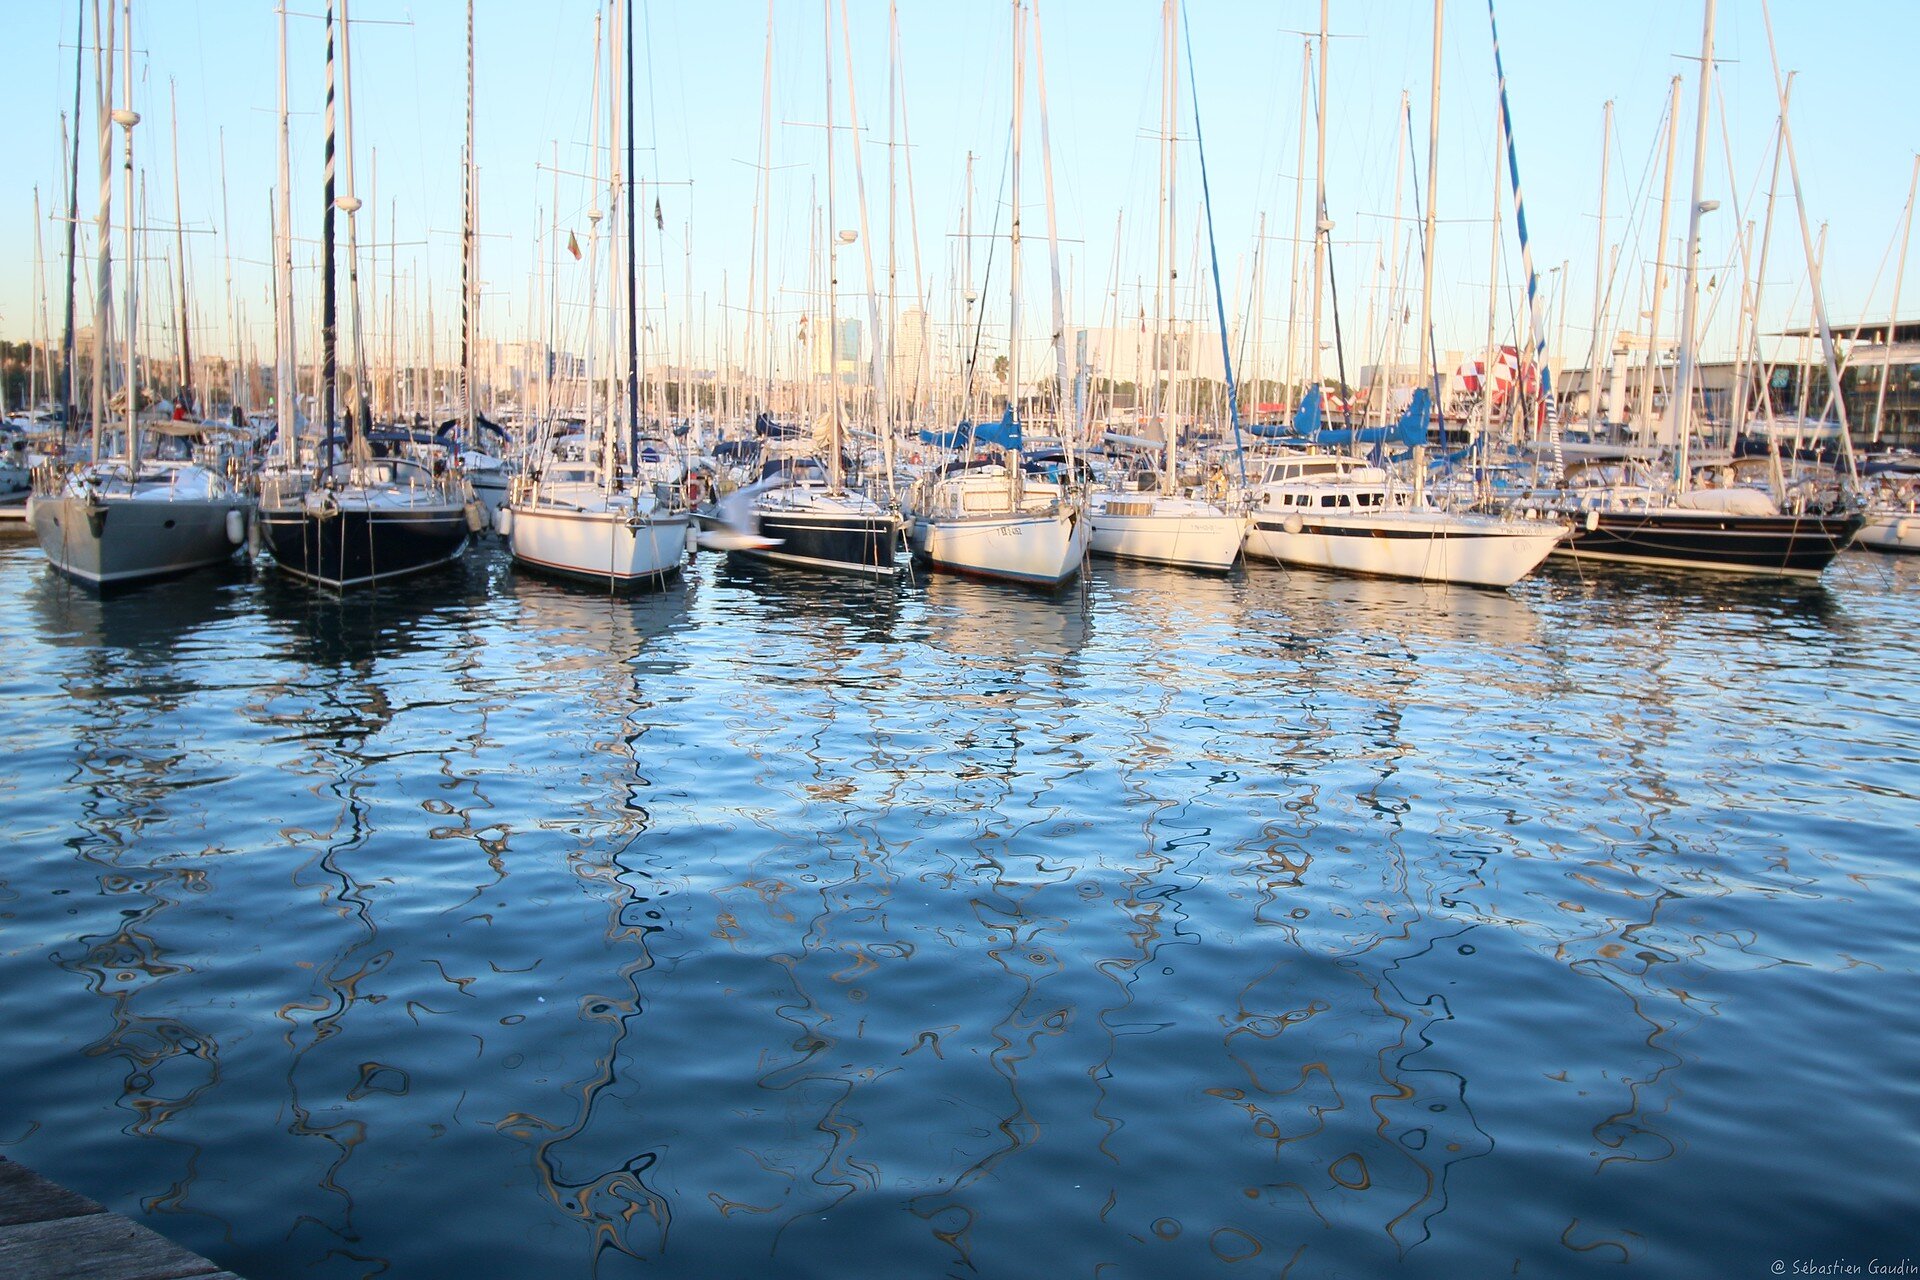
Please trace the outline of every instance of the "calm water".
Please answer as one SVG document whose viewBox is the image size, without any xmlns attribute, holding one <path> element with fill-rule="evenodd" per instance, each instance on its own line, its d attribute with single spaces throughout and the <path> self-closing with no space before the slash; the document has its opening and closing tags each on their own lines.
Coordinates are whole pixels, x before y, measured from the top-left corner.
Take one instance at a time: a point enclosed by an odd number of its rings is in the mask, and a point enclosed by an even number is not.
<svg viewBox="0 0 1920 1280">
<path fill-rule="evenodd" d="M 0 1150 L 257 1280 L 291 1277 L 1606 1275 L 1763 1276 L 1779 1260 L 1920 1260 L 1920 564 L 1849 555 L 1819 585 L 1555 570 L 1500 595 L 1256 570 L 1224 580 L 1103 565 L 1059 600 L 941 577 L 879 592 L 865 583 L 730 569 L 709 555 L 667 594 L 617 601 L 516 574 L 494 548 L 445 577 L 329 603 L 261 575 L 204 575 L 102 603 L 64 586 L 21 542 L 0 547 L 0 741 Z"/>
</svg>

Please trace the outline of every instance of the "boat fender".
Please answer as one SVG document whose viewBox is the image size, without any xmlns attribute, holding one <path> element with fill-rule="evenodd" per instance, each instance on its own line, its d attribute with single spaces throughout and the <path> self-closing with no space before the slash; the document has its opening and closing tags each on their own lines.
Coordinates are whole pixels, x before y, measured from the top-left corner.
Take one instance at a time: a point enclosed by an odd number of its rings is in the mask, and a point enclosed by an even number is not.
<svg viewBox="0 0 1920 1280">
<path fill-rule="evenodd" d="M 90 533 L 93 538 L 97 539 L 103 536 L 107 521 L 108 509 L 103 505 L 90 505 L 87 510 L 87 515 Z"/>
<path fill-rule="evenodd" d="M 698 550 L 698 535 L 695 527 L 690 522 L 686 529 L 685 544 L 686 553 L 690 556 Z"/>
<path fill-rule="evenodd" d="M 247 523 L 244 511 L 238 508 L 228 509 L 225 518 L 225 531 L 230 544 L 238 548 L 245 540 Z"/>
<path fill-rule="evenodd" d="M 1597 529 L 1599 522 L 1599 514 L 1597 510 L 1590 510 L 1585 514 L 1584 526 L 1587 532 L 1592 532 Z"/>
<path fill-rule="evenodd" d="M 1539 514 L 1537 510 L 1529 507 L 1524 510 L 1523 515 L 1524 519 L 1528 521 L 1533 521 L 1539 519 Z"/>
<path fill-rule="evenodd" d="M 1298 535 L 1303 531 L 1304 526 L 1301 517 L 1297 514 L 1288 514 L 1281 525 L 1287 534 Z"/>
<path fill-rule="evenodd" d="M 513 522 L 513 508 L 509 506 L 503 506 L 496 517 L 495 526 L 502 538 L 510 538 Z"/>
<path fill-rule="evenodd" d="M 26 501 L 24 515 L 27 527 L 31 529 L 33 525 L 36 502 L 36 496 L 30 494 Z"/>
<path fill-rule="evenodd" d="M 470 532 L 479 533 L 486 525 L 485 515 L 483 506 L 477 502 L 470 502 L 465 504 L 464 511 L 466 523 Z"/>
<path fill-rule="evenodd" d="M 262 552 L 264 539 L 259 519 L 249 520 L 247 549 L 249 558 L 258 557 Z"/>
<path fill-rule="evenodd" d="M 1904 541 L 1913 533 L 1913 520 L 1902 517 L 1895 526 L 1895 533 L 1897 538 Z M 28 510 L 28 518 L 30 522 L 32 507 L 30 498 Z"/>
</svg>

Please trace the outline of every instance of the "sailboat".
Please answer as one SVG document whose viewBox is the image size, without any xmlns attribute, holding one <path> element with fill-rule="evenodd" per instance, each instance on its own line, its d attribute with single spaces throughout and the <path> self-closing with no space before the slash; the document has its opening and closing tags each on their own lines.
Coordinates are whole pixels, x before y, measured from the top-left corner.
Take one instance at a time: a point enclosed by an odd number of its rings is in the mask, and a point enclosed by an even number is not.
<svg viewBox="0 0 1920 1280">
<path fill-rule="evenodd" d="M 1715 0 L 1706 0 L 1682 311 L 1673 389 L 1668 402 L 1669 426 L 1676 445 L 1671 484 L 1623 484 L 1564 490 L 1553 496 L 1560 510 L 1574 518 L 1574 527 L 1558 553 L 1571 558 L 1720 571 L 1805 576 L 1818 576 L 1860 531 L 1866 516 L 1846 498 L 1825 507 L 1798 503 L 1784 511 L 1775 497 L 1753 488 L 1694 488 L 1689 461 L 1695 366 L 1696 271 L 1702 214 L 1708 209 L 1703 192 L 1714 39 Z M 1834 385 L 1839 382 L 1815 267 L 1812 293 Z M 1781 94 L 1780 140 L 1797 180 L 1784 90 Z M 1852 454 L 1844 404 L 1839 402 L 1839 437 L 1851 470 Z M 1811 250 L 1803 205 L 1801 209 L 1802 235 Z"/>
<path fill-rule="evenodd" d="M 764 459 L 760 476 L 719 503 L 713 526 L 699 537 L 702 545 L 774 564 L 838 571 L 885 579 L 898 576 L 899 515 L 847 482 L 844 454 L 845 427 L 838 323 L 837 250 L 842 236 L 835 232 L 832 0 L 825 0 L 826 36 L 826 214 L 828 232 L 827 308 L 829 429 L 825 458 L 782 451 Z"/>
<path fill-rule="evenodd" d="M 143 456 L 139 408 L 137 296 L 135 274 L 138 258 L 133 221 L 133 130 L 141 118 L 132 105 L 131 40 L 131 0 L 122 8 L 127 29 L 123 55 L 124 99 L 111 118 L 123 128 L 125 188 L 125 450 L 119 459 L 102 458 L 48 480 L 29 500 L 27 518 L 51 565 L 60 573 L 93 589 L 127 586 L 229 561 L 244 540 L 253 503 L 220 474 L 183 457 L 164 460 Z M 110 134 L 102 128 L 103 148 L 110 148 Z M 110 84 L 102 93 L 103 104 L 111 95 Z M 111 68 L 111 47 L 105 61 Z"/>
<path fill-rule="evenodd" d="M 1162 466 L 1159 474 L 1139 473 L 1120 484 L 1097 487 L 1087 497 L 1090 549 L 1096 555 L 1200 570 L 1227 571 L 1239 560 L 1248 522 L 1207 497 L 1179 487 L 1179 418 L 1172 405 L 1160 405 L 1161 385 L 1156 375 L 1152 387 L 1153 415 L 1163 422 Z M 1156 329 L 1153 346 L 1157 364 L 1170 347 L 1165 337 L 1166 307 L 1160 303 L 1162 285 L 1169 283 L 1169 258 L 1174 244 L 1173 201 L 1175 163 L 1178 41 L 1175 0 L 1163 0 L 1163 75 L 1159 223 L 1156 239 Z M 1174 399 L 1169 381 L 1168 400 Z"/>
<path fill-rule="evenodd" d="M 441 460 L 429 463 L 399 453 L 376 457 L 370 437 L 357 290 L 357 252 L 352 219 L 361 202 L 351 194 L 353 169 L 350 28 L 347 0 L 339 0 L 346 195 L 335 198 L 333 155 L 334 3 L 330 0 L 326 9 L 327 61 L 325 208 L 322 247 L 322 421 L 330 431 L 321 446 L 325 457 L 314 472 L 280 471 L 263 476 L 259 524 L 268 550 L 280 571 L 334 591 L 373 584 L 450 564 L 465 552 L 470 534 L 481 529 L 485 517 L 461 477 Z M 333 431 L 337 386 L 334 216 L 336 208 L 348 214 L 349 297 L 358 412 L 348 411 L 341 435 Z"/>
<path fill-rule="evenodd" d="M 517 565 L 617 587 L 664 580 L 683 566 L 691 518 L 674 485 L 648 482 L 630 448 L 628 466 L 622 463 L 612 404 L 607 404 L 597 436 L 589 429 L 587 456 L 563 457 L 551 428 L 541 434 L 538 465 L 520 480 L 497 521 Z M 624 193 L 627 216 L 627 326 L 630 360 L 628 407 L 629 422 L 639 422 L 636 295 L 631 274 L 639 244 L 634 234 L 634 200 L 630 189 Z M 633 168 L 632 4 L 626 10 L 627 85 L 626 160 L 629 183 Z M 591 227 L 585 260 L 589 277 L 588 316 L 595 315 L 600 209 L 588 209 Z M 585 385 L 588 423 L 595 421 L 594 340 L 588 333 Z M 607 192 L 617 214 L 623 199 L 618 163 Z M 617 152 L 612 93 L 608 94 L 608 156 Z M 599 44 L 596 30 L 593 130 L 598 134 Z M 594 181 L 598 182 L 599 147 L 597 136 L 592 146 Z"/>
<path fill-rule="evenodd" d="M 1291 450 L 1264 461 L 1265 473 L 1252 489 L 1252 517 L 1245 546 L 1249 557 L 1346 573 L 1500 589 L 1510 586 L 1544 562 L 1566 529 L 1557 521 L 1456 511 L 1436 505 L 1425 492 L 1425 447 L 1434 413 L 1431 320 L 1440 88 L 1440 0 L 1436 4 L 1421 313 L 1419 379 L 1408 407 L 1395 428 L 1322 428 L 1322 395 L 1316 355 L 1311 385 L 1291 430 L 1301 443 L 1346 448 L 1395 444 L 1411 446 L 1413 485 L 1396 484 L 1385 469 L 1352 457 L 1333 457 Z M 1317 197 L 1315 329 L 1318 333 L 1319 271 L 1330 231 L 1323 180 Z M 1322 3 L 1320 86 L 1324 104 L 1325 7 Z M 1324 173 L 1325 111 L 1320 112 L 1319 169 Z"/>
<path fill-rule="evenodd" d="M 934 568 L 979 577 L 1056 588 L 1078 575 L 1088 551 L 1090 528 L 1070 474 L 1055 478 L 1038 466 L 1030 468 L 1022 460 L 1023 433 L 1018 414 L 1020 378 L 1020 158 L 1024 98 L 1025 24 L 1021 3 L 1013 4 L 1013 116 L 1010 189 L 1009 340 L 1006 407 L 999 422 L 976 429 L 966 426 L 946 439 L 921 439 L 966 448 L 965 456 L 923 477 L 914 490 L 909 538 L 914 554 Z M 997 446 L 999 457 L 982 458 L 977 451 L 982 444 Z"/>
</svg>

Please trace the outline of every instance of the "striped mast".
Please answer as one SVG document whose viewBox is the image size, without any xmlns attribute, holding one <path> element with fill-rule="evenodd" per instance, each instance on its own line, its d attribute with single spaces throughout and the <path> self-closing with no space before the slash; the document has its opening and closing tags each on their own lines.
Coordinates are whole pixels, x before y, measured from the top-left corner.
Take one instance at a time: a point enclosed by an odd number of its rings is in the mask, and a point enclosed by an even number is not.
<svg viewBox="0 0 1920 1280">
<path fill-rule="evenodd" d="M 276 344 L 275 403 L 278 436 L 289 468 L 298 468 L 297 383 L 292 285 L 292 243 L 290 131 L 287 91 L 287 11 L 283 2 L 279 8 L 279 71 L 278 104 L 279 111 L 277 229 L 274 257 L 275 272 Z"/>
<path fill-rule="evenodd" d="M 91 410 L 92 440 L 91 458 L 97 462 L 102 457 L 102 438 L 110 385 L 109 365 L 113 311 L 111 290 L 112 106 L 116 9 L 109 0 L 102 40 L 99 0 L 95 4 L 96 47 L 95 52 L 96 92 L 96 113 L 98 121 L 98 157 L 100 180 L 96 219 L 97 266 L 95 275 L 94 336 L 94 361 Z"/>
<path fill-rule="evenodd" d="M 466 102 L 466 134 L 463 173 L 462 244 L 461 359 L 463 387 L 463 443 L 466 448 L 478 448 L 475 414 L 473 315 L 476 292 L 474 254 L 474 224 L 476 187 L 475 126 L 475 67 L 474 12 L 472 0 L 468 0 L 466 19 L 467 87 Z"/>
<path fill-rule="evenodd" d="M 321 427 L 326 441 L 328 469 L 337 461 L 337 440 L 333 427 L 336 394 L 337 344 L 334 237 L 335 229 L 335 151 L 334 2 L 328 0 L 325 14 L 326 36 L 326 77 L 324 123 L 324 202 L 322 240 L 322 328 Z"/>
<path fill-rule="evenodd" d="M 1508 95 L 1494 12 L 1494 0 L 1487 0 L 1499 94 L 1502 129 L 1505 135 L 1509 175 L 1514 199 L 1514 210 L 1526 282 L 1539 385 L 1553 456 L 1553 471 L 1556 478 L 1562 475 L 1564 468 L 1557 410 L 1554 402 L 1547 359 L 1547 330 L 1544 305 L 1532 259 Z"/>
<path fill-rule="evenodd" d="M 138 478 L 139 448 L 137 415 L 137 287 L 134 206 L 135 172 L 133 158 L 133 130 L 141 118 L 132 105 L 131 43 L 131 0 L 125 0 L 123 11 L 122 76 L 123 108 L 113 113 L 113 120 L 122 126 L 124 135 L 124 182 L 126 207 L 124 211 L 125 257 L 127 265 L 125 296 L 125 387 L 127 398 L 127 460 L 130 480 Z"/>
</svg>

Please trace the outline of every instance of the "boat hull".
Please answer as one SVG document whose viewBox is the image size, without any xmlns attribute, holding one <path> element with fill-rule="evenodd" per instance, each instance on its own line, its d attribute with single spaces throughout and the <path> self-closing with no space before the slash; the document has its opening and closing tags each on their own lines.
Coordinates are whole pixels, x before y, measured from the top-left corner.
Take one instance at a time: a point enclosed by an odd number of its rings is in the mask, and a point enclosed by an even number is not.
<svg viewBox="0 0 1920 1280">
<path fill-rule="evenodd" d="M 239 545 L 229 534 L 229 512 L 247 513 L 250 503 L 238 496 L 185 500 L 77 496 L 66 494 L 35 497 L 32 503 L 31 526 L 52 567 L 70 579 L 98 590 L 160 579 L 231 561 Z"/>
<path fill-rule="evenodd" d="M 1241 554 L 1247 528 L 1247 521 L 1195 503 L 1190 509 L 1167 510 L 1147 500 L 1124 500 L 1093 503 L 1087 515 L 1090 549 L 1095 555 L 1204 571 L 1223 572 L 1231 568 Z"/>
<path fill-rule="evenodd" d="M 1245 549 L 1250 558 L 1358 575 L 1506 589 L 1544 561 L 1562 537 L 1564 525 L 1390 510 L 1363 514 L 1343 511 L 1327 519 L 1301 513 L 1285 517 L 1258 515 L 1251 521 Z"/>
<path fill-rule="evenodd" d="M 1893 553 L 1920 554 L 1920 513 L 1909 511 L 1870 511 L 1851 545 L 1863 549 Z"/>
<path fill-rule="evenodd" d="M 1022 512 L 947 518 L 920 517 L 914 522 L 911 539 L 916 556 L 935 569 L 982 578 L 1050 588 L 1065 584 L 1078 574 L 1089 549 L 1089 524 L 1078 509 L 1067 508 L 1041 512 Z"/>
<path fill-rule="evenodd" d="M 515 563 L 543 573 L 620 587 L 663 582 L 680 571 L 684 559 L 690 518 L 686 513 L 654 517 L 636 516 L 615 510 L 583 511 L 528 504 L 513 507 L 508 543 Z"/>
<path fill-rule="evenodd" d="M 265 545 L 281 572 L 336 590 L 367 585 L 424 572 L 452 563 L 466 550 L 470 529 L 464 503 L 422 504 L 407 508 L 352 506 L 316 509 L 316 504 L 307 501 L 295 507 L 261 508 L 258 522 Z"/>
<path fill-rule="evenodd" d="M 1575 514 L 1576 526 L 1556 553 L 1567 558 L 1744 573 L 1817 577 L 1859 531 L 1865 519 L 1859 512 L 1839 515 L 1750 515 L 1711 511 L 1654 508 L 1650 510 L 1594 511 Z"/>
<path fill-rule="evenodd" d="M 788 511 L 760 510 L 757 514 L 757 534 L 778 543 L 774 546 L 732 550 L 728 553 L 767 562 L 889 578 L 898 574 L 898 520 L 889 512 L 816 511 L 802 508 Z"/>
</svg>

